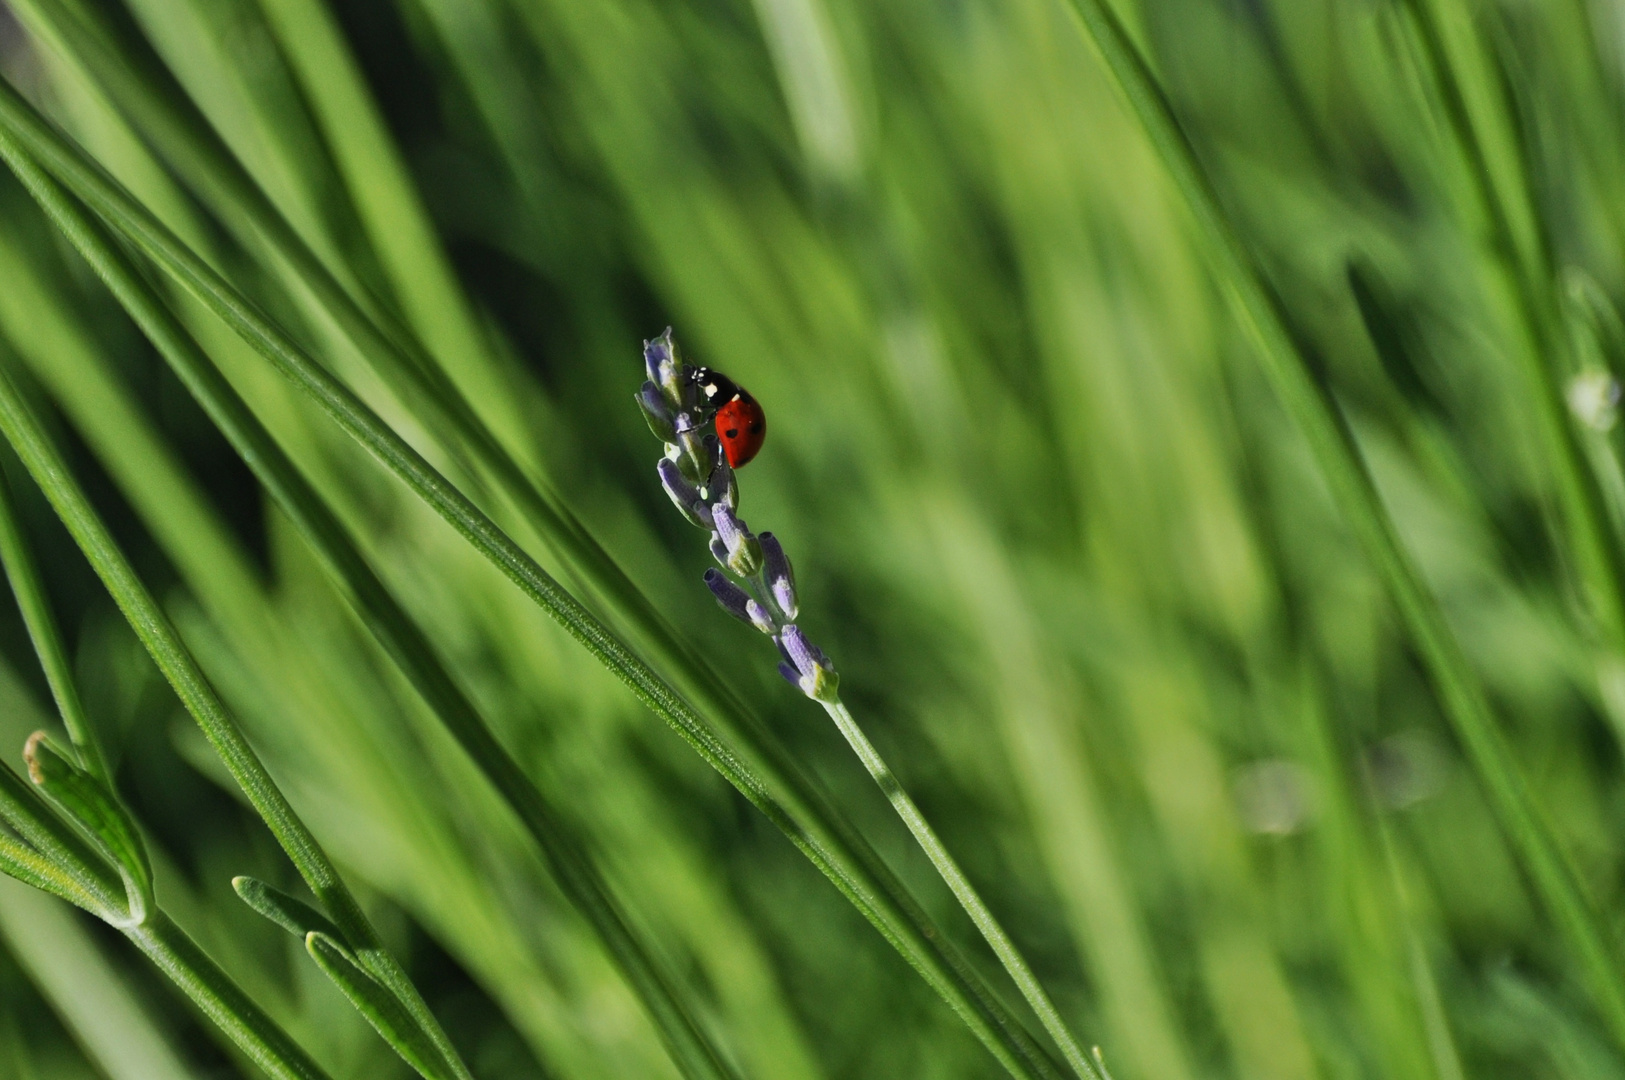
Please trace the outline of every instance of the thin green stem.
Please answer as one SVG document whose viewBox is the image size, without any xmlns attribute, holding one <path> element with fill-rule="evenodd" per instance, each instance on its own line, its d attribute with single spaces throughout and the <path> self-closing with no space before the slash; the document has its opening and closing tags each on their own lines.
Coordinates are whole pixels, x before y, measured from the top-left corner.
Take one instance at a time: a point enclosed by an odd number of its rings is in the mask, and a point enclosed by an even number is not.
<svg viewBox="0 0 1625 1080">
<path fill-rule="evenodd" d="M 104 281 L 292 521 L 370 629 L 454 737 L 513 808 L 540 847 L 557 882 L 598 933 L 649 1010 L 681 1069 L 693 1077 L 727 1077 L 731 1072 L 631 926 L 600 874 L 570 835 L 563 818 L 503 746 L 445 666 L 426 635 L 367 563 L 349 532 L 244 401 L 138 271 L 89 216 L 30 160 L 10 161 L 30 191 Z M 451 1060 L 456 1053 L 426 1008 L 414 1008 L 418 1019 Z"/>
<path fill-rule="evenodd" d="M 1094 1067 L 1074 1039 L 1048 995 L 1021 954 L 893 772 L 875 748 L 848 709 L 840 700 L 821 703 L 833 721 L 1006 969 L 1080 1080 L 1099 1080 Z"/>
<path fill-rule="evenodd" d="M 721 691 L 719 715 L 754 753 L 748 763 L 712 730 L 700 713 L 345 386 L 312 358 L 32 109 L 9 84 L 0 83 L 0 126 L 69 189 L 209 307 L 432 508 L 660 716 L 793 841 L 949 1004 L 1000 1062 L 1016 1077 L 1055 1075 L 1053 1064 L 851 825 L 827 803 L 781 743 L 760 733 L 760 721 L 730 704 L 737 699 Z M 756 773 L 766 772 L 772 788 Z"/>
<path fill-rule="evenodd" d="M 84 711 L 56 622 L 32 557 L 17 520 L 9 484 L 0 476 L 0 557 L 32 643 L 69 736 L 79 756 L 82 767 L 112 792 L 113 788 L 106 758 L 92 724 Z"/>
<path fill-rule="evenodd" d="M 1503 831 L 1562 937 L 1583 966 L 1599 1009 L 1617 1041 L 1625 1045 L 1625 992 L 1609 935 L 1586 898 L 1500 730 L 1487 697 L 1444 616 L 1398 536 L 1347 423 L 1295 341 L 1283 305 L 1224 212 L 1220 200 L 1152 71 L 1105 0 L 1067 0 L 1087 39 L 1098 50 L 1117 89 L 1141 125 L 1194 219 L 1199 245 L 1243 330 L 1254 343 L 1275 391 L 1306 440 L 1336 502 L 1386 588 L 1424 664 L 1445 713 L 1487 795 Z"/>
<path fill-rule="evenodd" d="M 153 910 L 142 925 L 127 929 L 124 934 L 156 964 L 255 1064 L 275 1080 L 328 1080 L 328 1074 L 233 982 L 162 910 Z"/>
</svg>

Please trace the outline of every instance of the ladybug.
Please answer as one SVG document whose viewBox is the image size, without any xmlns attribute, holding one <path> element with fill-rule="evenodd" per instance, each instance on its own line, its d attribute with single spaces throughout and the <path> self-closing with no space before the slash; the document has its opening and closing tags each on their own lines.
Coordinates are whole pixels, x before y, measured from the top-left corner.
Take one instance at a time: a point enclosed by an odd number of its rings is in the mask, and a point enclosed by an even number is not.
<svg viewBox="0 0 1625 1080">
<path fill-rule="evenodd" d="M 690 377 L 710 408 L 715 410 L 715 430 L 731 467 L 736 469 L 742 467 L 755 457 L 765 440 L 766 422 L 764 410 L 750 394 L 727 377 L 712 369 L 700 367 L 691 370 Z"/>
</svg>

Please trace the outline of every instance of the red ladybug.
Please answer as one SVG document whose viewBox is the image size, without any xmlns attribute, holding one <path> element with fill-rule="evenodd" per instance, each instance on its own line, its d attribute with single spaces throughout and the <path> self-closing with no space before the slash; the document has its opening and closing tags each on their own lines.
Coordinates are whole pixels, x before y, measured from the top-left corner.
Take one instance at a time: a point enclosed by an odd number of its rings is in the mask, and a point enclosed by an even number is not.
<svg viewBox="0 0 1625 1080">
<path fill-rule="evenodd" d="M 715 430 L 731 467 L 740 468 L 754 458 L 761 448 L 766 436 L 766 422 L 764 410 L 750 394 L 727 377 L 709 368 L 699 367 L 691 371 L 691 378 L 710 407 L 715 409 Z"/>
</svg>

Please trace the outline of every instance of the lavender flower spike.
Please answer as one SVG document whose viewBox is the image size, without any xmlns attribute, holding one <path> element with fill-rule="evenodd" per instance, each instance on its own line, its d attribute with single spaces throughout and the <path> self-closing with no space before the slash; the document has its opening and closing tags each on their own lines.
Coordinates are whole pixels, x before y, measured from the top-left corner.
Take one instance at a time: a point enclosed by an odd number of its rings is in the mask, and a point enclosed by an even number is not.
<svg viewBox="0 0 1625 1080">
<path fill-rule="evenodd" d="M 726 564 L 729 569 L 742 578 L 753 578 L 762 568 L 762 551 L 760 543 L 748 530 L 726 503 L 713 503 L 710 508 L 717 534 L 728 552 Z"/>
<path fill-rule="evenodd" d="M 683 475 L 677 464 L 669 458 L 662 458 L 657 465 L 657 471 L 668 496 L 691 523 L 702 528 L 712 528 L 711 513 L 701 498 L 698 489 Z"/>
<path fill-rule="evenodd" d="M 798 602 L 795 590 L 794 574 L 790 562 L 781 545 L 773 533 L 764 531 L 758 538 L 763 551 L 765 566 L 764 575 L 769 587 L 772 597 L 786 620 L 794 620 L 798 613 Z"/>
<path fill-rule="evenodd" d="M 800 677 L 797 681 L 798 687 L 809 697 L 827 704 L 836 704 L 839 700 L 837 692 L 838 678 L 833 665 L 820 649 L 810 643 L 796 625 L 790 624 L 783 629 L 777 640 L 783 653 L 792 662 Z"/>
</svg>

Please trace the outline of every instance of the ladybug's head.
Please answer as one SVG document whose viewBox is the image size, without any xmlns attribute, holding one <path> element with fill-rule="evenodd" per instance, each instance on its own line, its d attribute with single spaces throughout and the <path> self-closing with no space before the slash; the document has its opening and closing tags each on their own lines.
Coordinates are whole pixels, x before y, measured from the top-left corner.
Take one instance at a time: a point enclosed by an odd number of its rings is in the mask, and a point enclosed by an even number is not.
<svg viewBox="0 0 1625 1080">
<path fill-rule="evenodd" d="M 696 386 L 703 401 L 709 408 L 716 409 L 742 394 L 740 388 L 726 376 L 712 369 L 705 367 L 690 368 L 689 379 Z"/>
</svg>

